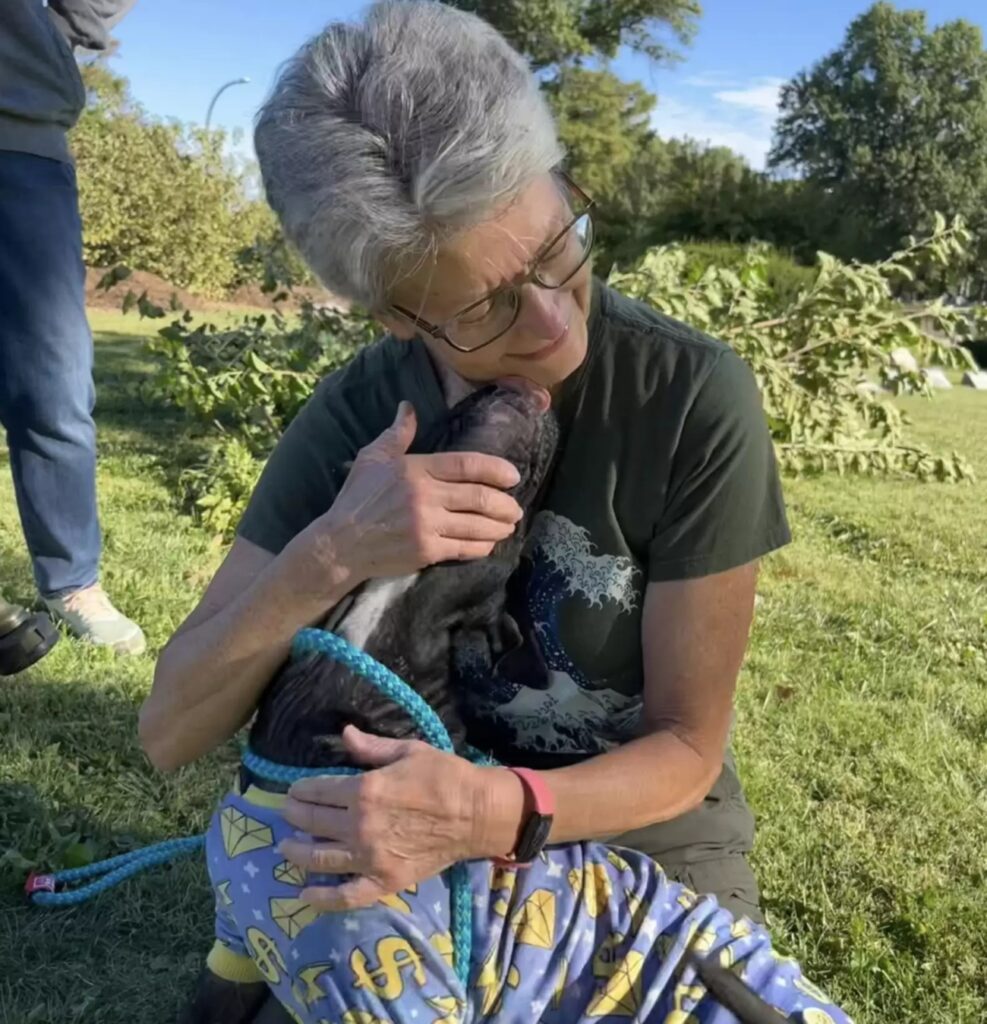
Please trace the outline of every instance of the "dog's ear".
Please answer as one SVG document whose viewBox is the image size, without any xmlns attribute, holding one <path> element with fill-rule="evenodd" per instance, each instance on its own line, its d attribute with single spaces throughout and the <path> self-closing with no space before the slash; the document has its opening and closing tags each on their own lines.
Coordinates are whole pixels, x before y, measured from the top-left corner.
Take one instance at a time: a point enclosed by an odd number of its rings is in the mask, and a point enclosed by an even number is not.
<svg viewBox="0 0 987 1024">
<path fill-rule="evenodd" d="M 491 651 L 495 665 L 505 655 L 521 647 L 524 641 L 521 631 L 515 619 L 504 610 L 494 628 L 494 634 L 490 638 Z"/>
<path fill-rule="evenodd" d="M 504 613 L 498 623 L 499 636 L 491 639 L 491 647 L 494 654 L 493 663 L 493 673 L 509 680 L 521 683 L 529 688 L 544 690 L 549 686 L 549 669 L 541 650 L 536 632 L 532 629 L 526 636 L 512 617 Z M 495 639 L 500 648 L 494 646 Z"/>
</svg>

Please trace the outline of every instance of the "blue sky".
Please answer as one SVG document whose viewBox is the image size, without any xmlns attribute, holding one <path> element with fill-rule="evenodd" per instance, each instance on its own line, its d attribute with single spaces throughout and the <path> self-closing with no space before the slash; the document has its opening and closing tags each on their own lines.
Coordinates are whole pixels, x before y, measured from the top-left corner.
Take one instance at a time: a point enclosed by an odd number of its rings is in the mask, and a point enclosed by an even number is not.
<svg viewBox="0 0 987 1024">
<path fill-rule="evenodd" d="M 654 122 L 662 136 L 687 136 L 734 148 L 760 167 L 770 142 L 779 85 L 838 44 L 851 20 L 870 6 L 869 0 L 703 0 L 704 12 L 697 35 L 684 60 L 671 67 L 655 66 L 635 55 L 622 54 L 614 68 L 622 77 L 638 79 L 660 98 Z M 249 155 L 252 116 L 272 81 L 279 63 L 327 21 L 356 14 L 364 5 L 363 0 L 141 0 L 116 30 L 121 46 L 112 66 L 131 80 L 134 96 L 153 114 L 202 123 L 213 92 L 227 80 L 247 75 L 252 82 L 227 89 L 217 102 L 212 123 L 243 134 L 237 150 Z M 932 25 L 961 16 L 987 29 L 986 0 L 930 0 L 896 5 L 925 8 Z"/>
</svg>

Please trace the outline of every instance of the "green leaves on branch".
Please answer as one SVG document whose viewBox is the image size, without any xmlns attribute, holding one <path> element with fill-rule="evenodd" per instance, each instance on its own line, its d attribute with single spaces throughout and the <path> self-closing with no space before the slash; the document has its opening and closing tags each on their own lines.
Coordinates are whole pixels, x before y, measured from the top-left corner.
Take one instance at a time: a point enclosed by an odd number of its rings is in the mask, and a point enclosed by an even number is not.
<svg viewBox="0 0 987 1024">
<path fill-rule="evenodd" d="M 921 363 L 955 367 L 971 366 L 969 354 L 952 342 L 970 336 L 971 317 L 937 303 L 919 308 L 904 307 L 892 295 L 896 283 L 964 257 L 971 236 L 961 221 L 938 221 L 935 233 L 877 264 L 847 264 L 820 252 L 815 279 L 782 304 L 768 282 L 768 249 L 752 245 L 741 262 L 733 267 L 710 264 L 698 279 L 689 272 L 690 256 L 681 246 L 656 247 L 628 271 L 612 273 L 610 283 L 618 289 L 731 344 L 752 368 L 763 395 L 767 417 L 782 467 L 792 473 L 900 474 L 927 480 L 953 481 L 972 477 L 971 467 L 957 454 L 933 455 L 906 442 L 904 416 L 891 402 L 872 395 L 866 384 L 876 377 L 899 393 L 909 391 L 932 397 L 931 387 L 921 374 L 904 372 L 891 360 L 894 349 L 907 345 Z"/>
<path fill-rule="evenodd" d="M 189 311 L 163 328 L 146 345 L 161 367 L 145 387 L 145 397 L 180 408 L 189 416 L 199 436 L 201 458 L 182 473 L 179 481 L 185 503 L 212 533 L 231 537 L 265 459 L 282 433 L 323 377 L 350 358 L 376 335 L 373 323 L 357 315 L 345 315 L 306 303 L 296 318 L 280 314 L 247 316 L 230 328 L 221 328 L 210 322 L 196 322 Z M 164 315 L 164 310 L 152 310 L 151 315 Z"/>
<path fill-rule="evenodd" d="M 358 317 L 349 317 L 305 303 L 298 317 L 290 319 L 279 313 L 246 316 L 232 328 L 222 329 L 210 322 L 196 324 L 190 312 L 160 330 L 157 337 L 148 341 L 148 348 L 161 361 L 161 370 L 148 385 L 149 394 L 180 408 L 201 425 L 238 436 L 255 457 L 264 457 L 312 391 L 320 379 L 352 356 L 358 348 L 373 337 L 373 327 Z"/>
</svg>

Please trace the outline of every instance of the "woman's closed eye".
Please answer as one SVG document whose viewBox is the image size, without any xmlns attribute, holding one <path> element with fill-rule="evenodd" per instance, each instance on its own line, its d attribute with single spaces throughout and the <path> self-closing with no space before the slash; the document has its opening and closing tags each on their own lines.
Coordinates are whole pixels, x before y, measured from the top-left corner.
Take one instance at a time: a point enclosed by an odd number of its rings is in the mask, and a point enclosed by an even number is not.
<svg viewBox="0 0 987 1024">
<path fill-rule="evenodd" d="M 550 265 L 564 255 L 568 248 L 570 232 L 566 232 L 547 250 L 540 256 L 537 262 L 539 267 Z"/>
<path fill-rule="evenodd" d="M 498 307 L 505 298 L 502 293 L 484 300 L 457 317 L 457 323 L 462 326 L 469 326 L 480 325 L 492 318 Z"/>
</svg>

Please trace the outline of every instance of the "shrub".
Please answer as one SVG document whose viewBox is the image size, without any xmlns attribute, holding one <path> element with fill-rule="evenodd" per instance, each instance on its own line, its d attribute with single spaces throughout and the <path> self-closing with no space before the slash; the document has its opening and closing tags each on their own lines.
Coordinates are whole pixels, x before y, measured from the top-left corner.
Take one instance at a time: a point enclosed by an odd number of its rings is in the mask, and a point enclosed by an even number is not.
<svg viewBox="0 0 987 1024">
<path fill-rule="evenodd" d="M 681 246 L 686 255 L 687 280 L 691 283 L 698 281 L 710 266 L 725 269 L 742 265 L 748 253 L 753 251 L 764 255 L 763 268 L 765 283 L 771 294 L 771 300 L 778 309 L 785 309 L 793 303 L 801 291 L 811 288 L 818 275 L 818 268 L 802 266 L 788 255 L 769 245 L 754 243 L 743 245 L 736 242 L 687 242 Z"/>
<path fill-rule="evenodd" d="M 298 315 L 289 317 L 279 312 L 243 317 L 231 327 L 221 328 L 211 322 L 197 322 L 188 311 L 160 330 L 146 345 L 159 364 L 159 371 L 145 384 L 145 397 L 179 407 L 189 416 L 198 440 L 199 457 L 180 474 L 179 484 L 185 506 L 209 531 L 228 538 L 233 532 L 267 455 L 321 378 L 346 361 L 376 335 L 374 323 L 358 313 L 346 315 L 305 302 Z M 142 297 L 133 299 L 142 316 L 160 317 L 166 314 Z M 107 274 L 108 284 L 120 274 Z"/>
<path fill-rule="evenodd" d="M 932 397 L 931 389 L 920 373 L 903 373 L 892 366 L 891 351 L 904 344 L 924 359 L 949 366 L 970 365 L 970 356 L 960 347 L 922 332 L 917 324 L 928 317 L 947 340 L 974 329 L 966 317 L 939 304 L 906 311 L 894 298 L 894 284 L 965 257 L 969 234 L 959 219 L 949 226 L 939 217 L 934 235 L 876 264 L 846 264 L 821 253 L 814 280 L 779 309 L 779 296 L 768 280 L 769 255 L 763 247 L 749 247 L 735 266 L 720 266 L 712 257 L 698 277 L 694 253 L 678 245 L 653 249 L 627 272 L 611 274 L 611 285 L 731 344 L 753 369 L 763 395 L 768 420 L 783 469 L 797 473 L 835 469 L 838 473 L 909 474 L 923 479 L 958 480 L 972 475 L 969 465 L 958 454 L 936 455 L 908 444 L 904 436 L 905 416 L 891 403 L 868 394 L 859 386 L 868 375 L 876 375 L 896 392 L 913 391 Z"/>
<path fill-rule="evenodd" d="M 965 315 L 938 305 L 906 309 L 894 299 L 893 284 L 963 253 L 967 234 L 961 222 L 941 223 L 933 236 L 875 265 L 847 265 L 823 253 L 809 277 L 764 246 L 669 246 L 653 249 L 628 271 L 610 274 L 611 285 L 731 344 L 753 369 L 763 395 L 767 418 L 783 469 L 792 473 L 823 472 L 912 475 L 923 480 L 957 481 L 972 476 L 969 465 L 956 454 L 937 455 L 907 443 L 906 418 L 893 404 L 859 389 L 865 375 L 880 376 L 891 390 L 934 394 L 921 374 L 898 371 L 890 352 L 905 343 L 925 359 L 954 367 L 972 364 L 964 348 L 922 333 L 917 323 L 931 321 L 945 338 L 978 329 Z M 162 329 L 148 345 L 162 366 L 148 387 L 159 398 L 183 409 L 198 426 L 204 456 L 182 475 L 183 492 L 194 513 L 211 530 L 229 537 L 254 485 L 263 459 L 321 378 L 371 341 L 378 329 L 363 314 L 342 315 L 306 304 L 296 319 L 280 315 L 247 317 L 225 331 L 210 323 L 196 324 L 189 312 Z M 144 315 L 165 315 L 141 298 L 135 300 Z"/>
<path fill-rule="evenodd" d="M 244 177 L 223 154 L 224 133 L 153 119 L 129 98 L 126 82 L 98 63 L 82 68 L 90 100 L 70 138 L 76 163 L 82 219 L 84 261 L 91 266 L 124 265 L 160 275 L 172 284 L 206 296 L 218 296 L 242 283 L 267 281 L 274 275 L 291 284 L 311 281 L 299 259 L 288 250 L 274 216 L 264 202 L 249 198 Z"/>
</svg>

